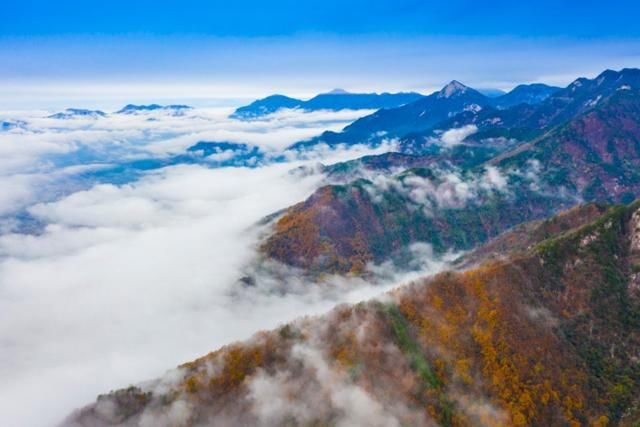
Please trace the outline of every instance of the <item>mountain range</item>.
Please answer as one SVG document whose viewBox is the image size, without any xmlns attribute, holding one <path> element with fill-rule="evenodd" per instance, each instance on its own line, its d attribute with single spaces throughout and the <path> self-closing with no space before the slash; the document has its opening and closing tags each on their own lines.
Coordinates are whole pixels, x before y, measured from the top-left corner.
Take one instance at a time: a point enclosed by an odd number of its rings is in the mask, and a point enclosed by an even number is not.
<svg viewBox="0 0 640 427">
<path fill-rule="evenodd" d="M 350 93 L 340 89 L 335 89 L 327 93 L 320 94 L 306 101 L 281 95 L 273 95 L 256 101 L 246 106 L 236 109 L 231 117 L 241 119 L 253 119 L 270 114 L 282 109 L 300 109 L 305 111 L 355 109 L 370 109 L 391 108 L 412 102 L 423 96 L 415 92 L 403 93 L 380 93 Z"/>
<path fill-rule="evenodd" d="M 383 139 L 402 137 L 409 134 L 427 131 L 440 124 L 445 122 L 462 113 L 473 116 L 486 109 L 501 111 L 510 111 L 513 107 L 530 108 L 542 102 L 560 89 L 542 84 L 520 85 L 510 92 L 502 96 L 491 98 L 457 81 L 453 80 L 439 91 L 397 108 L 382 109 L 370 115 L 361 118 L 346 127 L 339 133 L 328 131 L 310 140 L 297 143 L 295 147 L 308 147 L 321 143 L 333 146 L 340 144 L 369 143 L 376 143 Z"/>
<path fill-rule="evenodd" d="M 594 79 L 579 78 L 563 89 L 537 85 L 519 86 L 509 93 L 492 99 L 454 80 L 431 95 L 360 118 L 337 133 L 328 133 L 293 146 L 302 150 L 314 144 L 373 144 L 393 136 L 397 150 L 321 167 L 327 182 L 307 199 L 265 218 L 266 233 L 258 249 L 261 260 L 295 268 L 313 286 L 331 274 L 370 280 L 378 265 L 411 268 L 406 249 L 417 243 L 430 246 L 436 256 L 457 256 L 446 273 L 421 278 L 371 301 L 337 307 L 326 315 L 296 320 L 242 342 L 233 343 L 181 366 L 155 381 L 100 395 L 96 402 L 74 412 L 63 424 L 72 426 L 157 425 L 173 420 L 179 425 L 287 425 L 600 426 L 639 426 L 640 415 L 640 200 L 640 69 L 606 70 Z M 192 149 L 215 155 L 233 147 L 205 143 Z"/>
<path fill-rule="evenodd" d="M 600 84 L 597 94 L 588 88 L 592 81 L 581 81 L 589 94 L 573 89 L 575 82 L 561 93 L 536 106 L 514 106 L 513 110 L 529 112 L 512 122 L 492 120 L 492 116 L 476 126 L 484 131 L 467 137 L 461 147 L 443 148 L 425 138 L 422 144 L 431 150 L 416 156 L 379 156 L 380 162 L 368 161 L 369 174 L 359 175 L 356 180 L 323 187 L 305 201 L 290 208 L 275 224 L 273 233 L 262 246 L 266 254 L 287 264 L 309 268 L 342 272 L 359 271 L 370 261 L 380 262 L 407 244 L 416 241 L 426 241 L 442 252 L 449 249 L 467 250 L 521 222 L 544 217 L 582 201 L 629 202 L 640 194 L 640 91 L 629 86 L 629 80 L 635 78 L 636 70 L 624 70 L 617 75 L 602 73 L 621 85 Z M 518 141 L 499 135 L 514 131 L 505 124 L 519 128 L 524 123 L 533 128 L 533 139 Z M 372 169 L 393 170 L 408 163 L 411 167 L 395 174 L 369 177 Z M 512 117 L 512 111 L 491 109 L 492 113 L 504 118 Z M 348 169 L 349 165 L 335 165 L 332 170 Z M 560 117 L 570 117 L 569 111 L 575 115 L 563 124 Z M 560 123 L 548 130 L 552 123 Z"/>
<path fill-rule="evenodd" d="M 372 93 L 368 94 L 350 93 L 339 88 L 324 94 L 320 94 L 306 101 L 281 95 L 273 95 L 257 100 L 250 104 L 236 109 L 232 116 L 239 119 L 255 119 L 275 112 L 282 109 L 300 109 L 305 111 L 355 109 L 394 109 L 409 104 L 418 103 L 417 110 L 423 104 L 430 104 L 424 101 L 425 96 L 415 92 L 403 93 L 384 93 L 380 94 Z M 480 95 L 475 97 L 480 105 L 492 105 L 498 108 L 507 108 L 522 103 L 534 104 L 542 101 L 561 88 L 541 84 L 519 85 L 508 93 L 487 89 L 479 91 L 473 90 L 456 81 L 453 81 L 440 92 L 449 93 L 443 98 L 458 97 L 456 92 L 465 92 L 469 89 L 469 95 Z M 447 105 L 441 108 L 446 109 Z"/>
</svg>

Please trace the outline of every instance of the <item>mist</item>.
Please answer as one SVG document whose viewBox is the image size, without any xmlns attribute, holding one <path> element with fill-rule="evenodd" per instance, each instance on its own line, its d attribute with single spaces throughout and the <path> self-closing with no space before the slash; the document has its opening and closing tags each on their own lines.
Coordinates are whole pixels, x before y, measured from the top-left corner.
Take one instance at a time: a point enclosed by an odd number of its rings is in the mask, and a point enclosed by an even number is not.
<svg viewBox="0 0 640 427">
<path fill-rule="evenodd" d="M 319 162 L 342 161 L 377 151 L 362 147 L 333 150 L 320 146 L 314 156 L 255 167 L 212 168 L 202 164 L 180 164 L 147 171 L 138 179 L 124 183 L 87 183 L 78 178 L 76 168 L 99 167 L 101 159 L 116 164 L 130 157 L 147 158 L 176 154 L 197 140 L 223 135 L 251 142 L 266 150 L 282 150 L 290 140 L 342 123 L 345 115 L 284 113 L 261 123 L 241 123 L 224 119 L 200 119 L 207 114 L 198 110 L 187 117 L 158 117 L 158 121 L 146 122 L 146 118 L 107 118 L 103 123 L 80 120 L 53 124 L 35 114 L 26 118 L 31 128 L 2 136 L 7 154 L 16 158 L 2 180 L 26 175 L 22 196 L 0 199 L 4 213 L 23 212 L 43 226 L 36 234 L 7 229 L 0 236 L 0 416 L 3 425 L 42 426 L 55 424 L 76 408 L 92 402 L 98 394 L 161 376 L 166 370 L 261 330 L 272 328 L 302 315 L 324 313 L 337 303 L 369 299 L 413 276 L 396 271 L 393 265 L 371 266 L 377 280 L 331 277 L 314 284 L 300 272 L 261 258 L 257 246 L 270 225 L 259 225 L 264 217 L 304 199 L 327 180 L 312 167 Z M 77 186 L 74 191 L 42 194 L 38 183 L 59 183 L 61 174 Z M 421 260 L 415 271 L 437 271 L 446 264 L 418 249 Z M 258 278 L 254 287 L 246 287 L 238 280 L 249 272 Z M 55 162 L 46 159 L 52 154 L 65 154 Z M 92 150 L 88 158 L 76 154 Z M 304 173 L 294 172 L 305 165 Z M 22 148 L 11 150 L 11 143 Z"/>
</svg>

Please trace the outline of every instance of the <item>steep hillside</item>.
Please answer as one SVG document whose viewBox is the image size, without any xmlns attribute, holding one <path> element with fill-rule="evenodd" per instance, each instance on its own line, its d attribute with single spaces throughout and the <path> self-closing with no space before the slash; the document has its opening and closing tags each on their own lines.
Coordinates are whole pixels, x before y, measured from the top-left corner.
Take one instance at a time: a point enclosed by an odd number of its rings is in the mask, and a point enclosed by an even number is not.
<svg viewBox="0 0 640 427">
<path fill-rule="evenodd" d="M 397 254 L 410 243 L 418 241 L 430 243 L 437 252 L 470 249 L 513 226 L 527 220 L 546 217 L 555 209 L 573 204 L 573 200 L 561 194 L 547 194 L 532 190 L 522 181 L 522 191 L 514 192 L 508 191 L 506 181 L 494 168 L 482 174 L 465 176 L 448 171 L 434 171 L 422 168 L 409 171 L 392 178 L 379 177 L 375 180 L 360 180 L 347 185 L 333 185 L 322 188 L 304 202 L 292 207 L 276 222 L 273 234 L 264 242 L 263 250 L 267 255 L 285 263 L 319 272 L 361 273 L 368 262 L 381 262 Z M 513 182 L 522 180 L 521 176 L 513 175 Z"/>
<path fill-rule="evenodd" d="M 484 165 L 458 168 L 450 164 L 427 163 L 427 167 L 403 172 L 390 178 L 384 175 L 377 175 L 348 184 L 321 188 L 306 201 L 292 207 L 277 222 L 273 233 L 262 247 L 266 254 L 288 264 L 314 269 L 342 272 L 359 272 L 368 261 L 380 262 L 410 242 L 424 241 L 432 244 L 438 251 L 470 249 L 513 226 L 525 221 L 543 218 L 582 201 L 629 202 L 640 195 L 640 94 L 636 89 L 618 90 L 566 124 L 555 128 L 538 138 L 490 160 Z"/>
<path fill-rule="evenodd" d="M 488 109 L 454 119 L 460 120 L 457 125 L 472 123 L 476 124 L 480 129 L 492 128 L 523 129 L 548 129 L 564 123 L 578 115 L 591 109 L 604 99 L 614 94 L 620 90 L 640 90 L 640 69 L 624 69 L 620 71 L 606 70 L 594 79 L 579 78 L 565 88 L 557 91 L 537 105 L 518 105 L 505 110 Z"/>
<path fill-rule="evenodd" d="M 558 222 L 562 231 L 524 251 L 465 272 L 449 272 L 415 282 L 375 301 L 339 307 L 323 317 L 302 319 L 270 332 L 261 332 L 248 342 L 232 344 L 176 369 L 159 381 L 106 394 L 65 421 L 65 426 L 156 425 L 179 426 L 213 424 L 221 426 L 280 425 L 399 426 L 403 425 L 446 426 L 580 426 L 631 425 L 640 389 L 640 276 L 637 272 L 640 249 L 640 212 L 637 205 L 613 207 L 600 215 L 590 207 L 583 210 L 596 219 L 580 226 L 586 216 L 570 213 Z M 546 233 L 557 231 L 554 226 L 537 225 L 532 230 L 544 228 Z"/>
<path fill-rule="evenodd" d="M 424 145 L 415 142 L 422 141 L 432 135 L 434 130 L 445 130 L 473 124 L 481 131 L 497 132 L 502 136 L 511 136 L 522 139 L 539 135 L 545 131 L 564 123 L 594 107 L 603 99 L 610 96 L 619 89 L 640 89 L 640 69 L 624 69 L 620 71 L 606 70 L 594 79 L 579 78 L 565 88 L 558 90 L 549 86 L 525 85 L 514 89 L 511 93 L 492 99 L 456 81 L 452 81 L 440 91 L 403 106 L 379 111 L 356 121 L 339 132 L 325 132 L 321 136 L 295 144 L 293 148 L 301 148 L 322 142 L 329 145 L 361 143 L 376 143 L 383 138 L 396 137 L 412 141 L 413 153 L 417 153 L 415 147 Z"/>
<path fill-rule="evenodd" d="M 518 225 L 490 240 L 476 249 L 465 254 L 455 262 L 456 267 L 465 268 L 492 259 L 500 259 L 506 256 L 525 252 L 542 241 L 570 230 L 591 223 L 601 216 L 608 209 L 608 205 L 593 203 L 579 205 L 546 219 L 526 222 Z"/>
<path fill-rule="evenodd" d="M 635 198 L 639 191 L 640 141 L 640 89 L 622 89 L 600 101 L 596 106 L 565 125 L 556 129 L 543 137 L 496 158 L 490 162 L 501 167 L 520 166 L 528 162 L 537 161 L 542 165 L 542 173 L 547 174 L 555 183 L 572 187 L 587 200 L 614 200 L 629 201 Z"/>
<path fill-rule="evenodd" d="M 419 154 L 408 154 L 406 149 L 401 152 L 389 152 L 377 155 L 371 155 L 356 159 L 325 166 L 321 169 L 332 179 L 338 178 L 342 181 L 347 181 L 356 177 L 369 177 L 378 173 L 391 174 L 413 168 L 423 168 L 453 166 L 463 169 L 470 169 L 486 162 L 500 154 L 518 146 L 517 141 L 509 140 L 502 138 L 487 138 L 481 139 L 469 138 L 464 142 L 450 147 L 437 143 L 432 143 Z"/>
</svg>

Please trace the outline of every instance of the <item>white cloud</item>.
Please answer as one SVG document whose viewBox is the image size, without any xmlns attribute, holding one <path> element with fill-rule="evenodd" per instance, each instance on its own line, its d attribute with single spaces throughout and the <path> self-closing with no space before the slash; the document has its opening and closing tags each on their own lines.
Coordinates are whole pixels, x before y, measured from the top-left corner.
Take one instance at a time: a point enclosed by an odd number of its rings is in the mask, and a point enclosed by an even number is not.
<svg viewBox="0 0 640 427">
<path fill-rule="evenodd" d="M 132 186 L 117 187 L 101 186 L 37 208 L 35 214 L 55 224 L 40 237 L 15 235 L 4 236 L 0 244 L 5 258 L 0 265 L 0 308 L 2 348 L 0 412 L 6 420 L 23 425 L 51 424 L 75 406 L 93 398 L 99 392 L 157 375 L 162 370 L 206 352 L 229 341 L 247 336 L 258 327 L 274 325 L 289 311 L 270 312 L 269 308 L 241 317 L 225 295 L 237 279 L 241 268 L 252 256 L 257 230 L 251 228 L 262 216 L 304 198 L 318 182 L 318 176 L 294 180 L 281 165 L 264 170 L 234 169 L 209 170 L 194 166 L 172 168 Z"/>
<path fill-rule="evenodd" d="M 200 141 L 225 141 L 258 145 L 262 150 L 276 155 L 295 142 L 313 137 L 325 130 L 338 130 L 367 111 L 320 111 L 309 113 L 291 110 L 285 110 L 261 120 L 247 122 L 230 119 L 228 115 L 233 111 L 228 108 L 198 108 L 186 111 L 184 115 L 177 116 L 168 111 L 157 111 L 136 115 L 111 114 L 103 118 L 78 117 L 68 120 L 46 118 L 52 111 L 0 112 L 0 119 L 19 119 L 27 123 L 25 128 L 0 133 L 0 184 L 5 190 L 0 197 L 0 216 L 17 213 L 36 201 L 50 201 L 82 186 L 78 179 L 70 186 L 69 177 L 87 170 L 78 170 L 68 166 L 106 167 L 106 163 L 117 164 L 125 161 L 165 157 L 184 153 L 186 149 Z M 354 154 L 366 152 L 367 147 L 353 147 Z M 325 157 L 331 150 L 324 150 L 317 158 Z M 224 160 L 224 152 L 211 160 Z M 5 218 L 3 224 L 11 223 Z M 341 155 L 349 150 L 340 150 Z"/>
<path fill-rule="evenodd" d="M 312 285 L 297 271 L 274 265 L 279 274 L 261 274 L 255 288 L 238 286 L 238 280 L 255 263 L 256 247 L 264 228 L 255 225 L 263 217 L 306 198 L 325 179 L 311 168 L 302 174 L 292 174 L 289 170 L 323 161 L 345 160 L 377 151 L 361 146 L 331 150 L 321 147 L 310 159 L 261 167 L 211 169 L 193 164 L 162 168 L 146 174 L 142 179 L 124 185 L 104 184 L 79 188 L 75 177 L 88 169 L 104 167 L 103 163 L 82 164 L 84 157 L 73 158 L 79 149 L 97 151 L 96 160 L 120 161 L 124 158 L 167 153 L 181 145 L 166 141 L 166 134 L 187 134 L 216 124 L 214 118 L 198 118 L 207 112 L 196 110 L 186 117 L 158 116 L 158 121 L 140 122 L 141 116 L 57 123 L 50 119 L 28 118 L 30 130 L 6 143 L 19 148 L 6 150 L 7 156 L 15 155 L 21 162 L 0 178 L 14 184 L 0 201 L 7 213 L 26 208 L 32 217 L 45 225 L 39 235 L 8 233 L 0 235 L 0 378 L 0 420 L 3 425 L 41 426 L 55 424 L 74 408 L 92 401 L 98 393 L 156 377 L 168 368 L 201 355 L 231 341 L 246 338 L 258 329 L 274 327 L 299 315 L 324 312 L 338 302 L 354 302 L 371 297 L 394 285 L 398 279 L 391 266 L 378 266 L 378 271 L 387 275 L 374 286 L 358 279 L 328 278 L 325 286 Z M 286 111 L 280 128 L 272 123 L 233 123 L 243 132 L 260 134 L 269 133 L 276 148 L 279 130 L 302 125 L 307 118 Z M 70 166 L 58 167 L 46 158 L 51 154 L 61 154 Z M 338 116 L 319 111 L 312 120 L 334 120 Z M 439 269 L 443 264 L 431 263 L 424 268 Z M 177 407 L 172 413 L 178 417 L 185 408 Z M 309 120 L 306 129 L 320 129 Z M 58 194 L 52 188 L 66 190 Z"/>
<path fill-rule="evenodd" d="M 479 131 L 476 125 L 470 124 L 471 125 L 466 125 L 460 128 L 456 128 L 445 131 L 441 136 L 441 141 L 445 146 L 450 147 L 459 144 L 463 142 L 465 138 Z"/>
</svg>

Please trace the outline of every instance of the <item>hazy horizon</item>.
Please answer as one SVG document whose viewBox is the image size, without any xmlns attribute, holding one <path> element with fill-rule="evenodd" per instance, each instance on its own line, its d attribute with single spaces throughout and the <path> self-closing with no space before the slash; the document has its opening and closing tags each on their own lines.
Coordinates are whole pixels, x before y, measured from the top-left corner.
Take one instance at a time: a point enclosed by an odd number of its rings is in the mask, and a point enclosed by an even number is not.
<svg viewBox="0 0 640 427">
<path fill-rule="evenodd" d="M 288 1 L 266 4 L 251 2 L 240 5 L 192 0 L 176 5 L 142 1 L 131 4 L 120 0 L 90 7 L 75 1 L 55 5 L 39 0 L 4 5 L 5 15 L 10 17 L 0 29 L 0 45 L 4 66 L 0 70 L 0 96 L 6 106 L 43 108 L 62 100 L 90 107 L 126 102 L 155 102 L 193 99 L 230 105 L 276 93 L 305 98 L 339 87 L 354 92 L 435 91 L 454 78 L 472 87 L 508 90 L 518 84 L 538 82 L 564 86 L 579 76 L 592 77 L 605 69 L 640 66 L 640 33 L 630 21 L 640 10 L 640 5 L 625 5 L 624 13 L 579 2 L 520 5 L 501 1 L 480 7 L 470 1 L 454 1 L 443 5 L 405 0 L 396 2 L 312 2 L 301 5 Z"/>
</svg>

